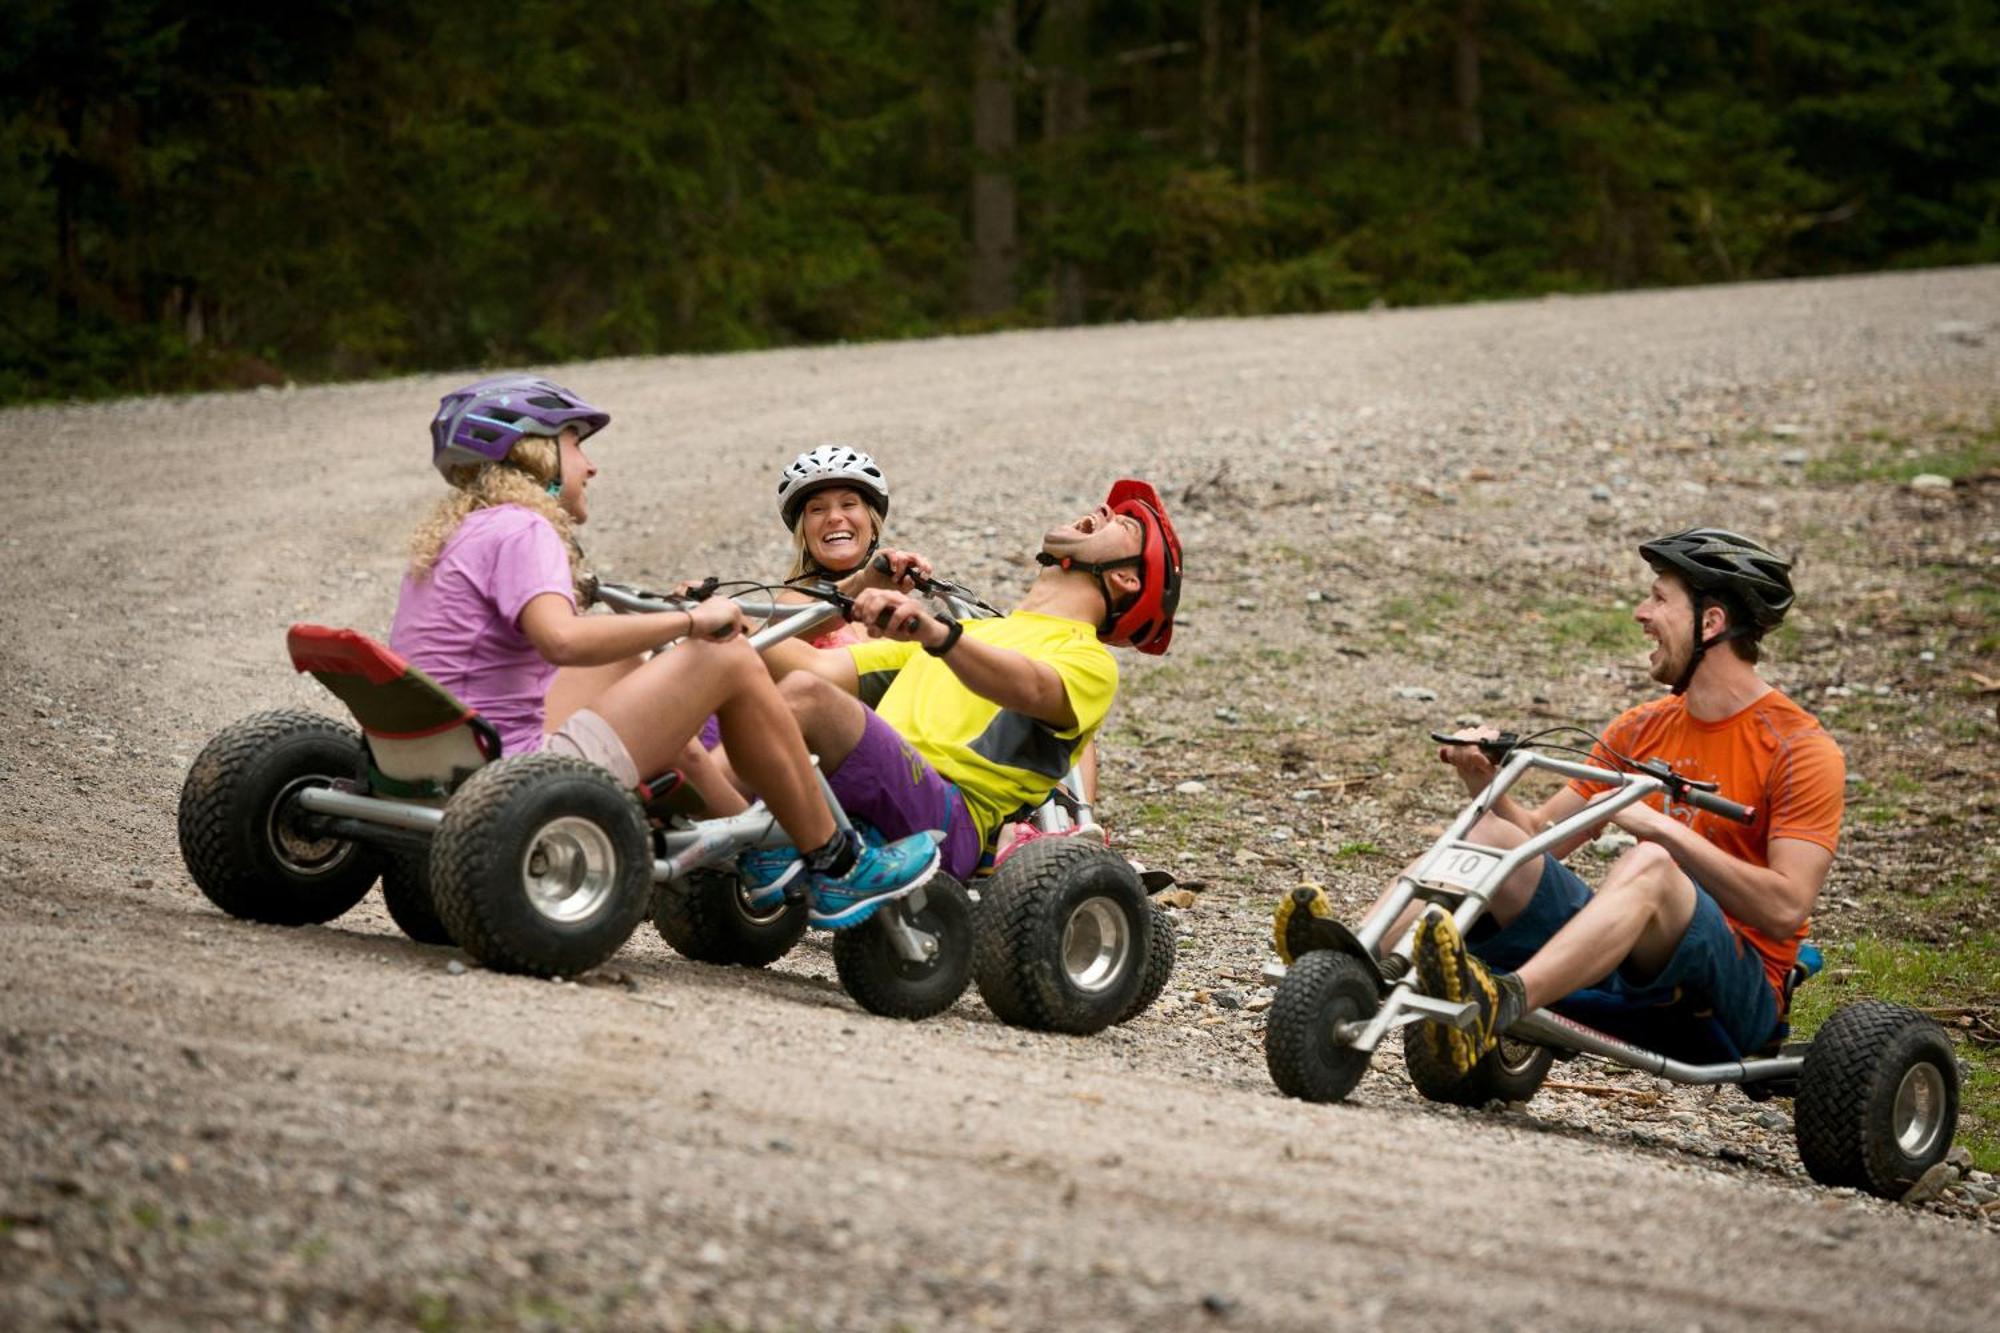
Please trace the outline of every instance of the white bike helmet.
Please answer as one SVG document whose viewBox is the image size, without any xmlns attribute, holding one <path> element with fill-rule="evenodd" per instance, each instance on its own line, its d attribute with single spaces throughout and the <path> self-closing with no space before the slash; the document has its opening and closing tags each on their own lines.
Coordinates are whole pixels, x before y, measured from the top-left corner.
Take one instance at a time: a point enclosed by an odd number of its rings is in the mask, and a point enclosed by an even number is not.
<svg viewBox="0 0 2000 1333">
<path fill-rule="evenodd" d="M 782 471 L 778 491 L 782 519 L 789 530 L 796 531 L 805 502 L 813 492 L 831 487 L 846 487 L 859 492 L 881 520 L 886 520 L 889 506 L 889 492 L 885 477 L 870 455 L 848 446 L 837 444 L 822 444 L 798 456 Z"/>
</svg>

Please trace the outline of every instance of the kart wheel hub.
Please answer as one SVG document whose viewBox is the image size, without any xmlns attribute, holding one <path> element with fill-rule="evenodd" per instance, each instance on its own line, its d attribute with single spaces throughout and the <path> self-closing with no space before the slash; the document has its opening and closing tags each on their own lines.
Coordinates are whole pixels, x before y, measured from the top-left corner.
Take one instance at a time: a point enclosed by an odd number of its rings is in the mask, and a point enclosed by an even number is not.
<svg viewBox="0 0 2000 1333">
<path fill-rule="evenodd" d="M 588 919 L 600 909 L 613 892 L 617 857 L 607 834 L 592 821 L 567 816 L 541 827 L 524 854 L 520 873 L 529 902 L 541 916 L 555 922 L 572 923 Z"/>
<path fill-rule="evenodd" d="M 271 806 L 266 829 L 268 845 L 288 872 L 304 876 L 324 874 L 342 865 L 353 851 L 353 844 L 343 839 L 317 834 L 310 830 L 310 816 L 297 802 L 298 795 L 305 790 L 323 788 L 328 785 L 324 778 L 306 777 L 294 780 L 283 789 Z"/>
<path fill-rule="evenodd" d="M 1080 990 L 1091 993 L 1101 992 L 1114 985 L 1124 972 L 1131 938 L 1125 916 L 1114 900 L 1104 897 L 1092 897 L 1080 903 L 1072 913 L 1064 928 L 1061 951 L 1063 966 L 1069 981 Z"/>
<path fill-rule="evenodd" d="M 1942 1074 L 1933 1064 L 1923 1063 L 1914 1066 L 1905 1073 L 1896 1093 L 1892 1115 L 1892 1125 L 1898 1147 L 1905 1156 L 1920 1159 L 1926 1157 L 1934 1147 L 1941 1129 L 1947 1099 Z"/>
</svg>

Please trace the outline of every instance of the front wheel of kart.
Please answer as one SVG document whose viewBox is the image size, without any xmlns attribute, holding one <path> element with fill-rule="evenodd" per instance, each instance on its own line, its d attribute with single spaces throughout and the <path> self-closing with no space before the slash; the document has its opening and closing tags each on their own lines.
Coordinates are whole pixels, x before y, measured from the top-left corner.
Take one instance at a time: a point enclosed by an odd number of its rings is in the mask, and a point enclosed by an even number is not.
<svg viewBox="0 0 2000 1333">
<path fill-rule="evenodd" d="M 1150 1008 L 1163 992 L 1171 977 L 1177 956 L 1177 933 L 1175 920 L 1165 907 L 1156 902 L 1149 902 L 1150 927 L 1145 966 L 1140 985 L 1118 1020 L 1121 1024 L 1132 1020 Z"/>
<path fill-rule="evenodd" d="M 736 874 L 708 868 L 656 887 L 652 916 L 656 930 L 671 947 L 691 961 L 762 968 L 787 954 L 807 930 L 808 905 L 803 901 L 784 903 L 761 913 L 750 907 Z"/>
<path fill-rule="evenodd" d="M 384 906 L 399 929 L 411 940 L 419 944 L 448 946 L 456 943 L 437 913 L 429 882 L 429 860 L 427 852 L 398 852 L 390 856 L 382 873 L 381 888 Z"/>
<path fill-rule="evenodd" d="M 1794 1109 L 1795 1133 L 1801 1158 L 1810 1176 L 1825 1186 L 1855 1186 L 1883 1198 L 1897 1199 L 1949 1151 L 1956 1128 L 1959 1096 L 1958 1069 L 1950 1039 L 1939 1024 L 1918 1010 L 1869 1000 L 1836 1011 L 1819 1030 L 1806 1053 Z"/>
<path fill-rule="evenodd" d="M 922 1019 L 944 1011 L 964 993 L 971 974 L 973 943 L 973 910 L 965 889 L 955 880 L 939 872 L 923 886 L 924 908 L 914 913 L 906 912 L 895 902 L 877 911 L 866 923 L 834 934 L 831 952 L 843 986 L 863 1009 L 880 1016 L 902 1019 Z M 895 946 L 887 919 L 893 913 L 935 942 L 936 952 L 923 962 L 908 960 Z"/>
<path fill-rule="evenodd" d="M 1412 1083 L 1421 1096 L 1434 1102 L 1476 1108 L 1494 1102 L 1527 1102 L 1540 1089 L 1553 1063 L 1555 1053 L 1548 1048 L 1504 1037 L 1466 1073 L 1460 1076 L 1447 1059 L 1434 1050 L 1420 1023 L 1403 1028 L 1404 1063 Z"/>
<path fill-rule="evenodd" d="M 983 888 L 975 924 L 974 979 L 987 1006 L 1006 1023 L 1025 1028 L 1082 1035 L 1098 1032 L 1123 1018 L 1144 979 L 1152 930 L 1151 906 L 1131 864 L 1099 844 L 1076 838 L 1040 839 L 1013 851 Z"/>
<path fill-rule="evenodd" d="M 501 759 L 476 771 L 448 802 L 430 852 L 430 879 L 439 918 L 457 944 L 481 963 L 497 971 L 564 977 L 580 974 L 610 958 L 630 936 L 650 906 L 652 869 L 647 824 L 636 799 L 602 768 L 572 757 L 542 752 Z"/>
<path fill-rule="evenodd" d="M 333 921 L 358 903 L 379 876 L 385 858 L 378 849 L 321 833 L 296 800 L 301 792 L 353 777 L 360 769 L 363 742 L 354 730 L 317 713 L 288 710 L 254 714 L 221 731 L 197 754 L 181 789 L 177 821 L 180 849 L 189 874 L 203 894 L 232 917 L 293 927 Z"/>
<path fill-rule="evenodd" d="M 1264 1043 L 1267 1067 L 1276 1086 L 1289 1096 L 1317 1103 L 1339 1102 L 1359 1083 L 1369 1064 L 1370 1053 L 1350 1047 L 1336 1032 L 1337 1024 L 1364 1021 L 1376 1014 L 1379 1003 L 1375 970 L 1344 952 L 1320 949 L 1297 959 L 1279 984 L 1268 1017 Z"/>
</svg>

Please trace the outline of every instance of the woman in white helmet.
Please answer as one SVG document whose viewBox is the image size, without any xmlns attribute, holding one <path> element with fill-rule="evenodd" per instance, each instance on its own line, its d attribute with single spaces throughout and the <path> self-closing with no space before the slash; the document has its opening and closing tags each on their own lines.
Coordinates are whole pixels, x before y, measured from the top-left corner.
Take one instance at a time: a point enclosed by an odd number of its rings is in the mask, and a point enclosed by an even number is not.
<svg viewBox="0 0 2000 1333">
<path fill-rule="evenodd" d="M 778 488 L 780 514 L 792 536 L 794 555 L 787 583 L 821 580 L 837 583 L 861 571 L 879 546 L 889 507 L 889 487 L 883 472 L 870 455 L 847 445 L 828 443 L 801 453 L 781 471 Z M 815 647 L 833 647 L 862 641 L 867 637 L 860 626 L 842 624 L 811 640 Z M 793 591 L 779 594 L 778 600 L 801 603 L 812 599 Z"/>
</svg>

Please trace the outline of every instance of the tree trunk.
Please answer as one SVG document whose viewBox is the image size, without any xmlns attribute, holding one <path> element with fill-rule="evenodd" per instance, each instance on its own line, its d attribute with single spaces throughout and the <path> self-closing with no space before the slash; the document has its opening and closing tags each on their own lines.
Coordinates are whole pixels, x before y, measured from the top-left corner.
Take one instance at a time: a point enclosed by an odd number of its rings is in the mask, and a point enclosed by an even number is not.
<svg viewBox="0 0 2000 1333">
<path fill-rule="evenodd" d="M 1245 7 L 1242 172 L 1245 182 L 1253 182 L 1261 177 L 1266 167 L 1261 8 L 1261 0 L 1249 0 Z"/>
<path fill-rule="evenodd" d="M 1200 151 L 1203 162 L 1214 163 L 1219 159 L 1226 116 L 1222 87 L 1222 65 L 1224 36 L 1221 0 L 1202 0 L 1200 15 L 1201 33 L 1201 64 Z"/>
<path fill-rule="evenodd" d="M 63 141 L 54 151 L 50 174 L 55 196 L 56 266 L 54 277 L 54 297 L 58 327 L 65 332 L 75 325 L 80 312 L 83 281 L 79 235 L 78 204 L 82 187 L 81 146 L 85 116 L 85 97 L 79 90 L 65 89 L 59 101 L 58 117 Z"/>
<path fill-rule="evenodd" d="M 1010 309 L 1016 304 L 1016 273 L 1018 260 L 1017 207 L 1012 158 L 1016 143 L 1014 76 L 1016 63 L 1014 0 L 1000 0 L 980 25 L 975 36 L 973 119 L 974 169 L 971 198 L 972 245 L 969 303 L 974 316 L 994 316 Z"/>
<path fill-rule="evenodd" d="M 1050 0 L 1045 20 L 1047 81 L 1045 86 L 1044 123 L 1046 141 L 1060 153 L 1062 141 L 1083 135 L 1088 125 L 1089 80 L 1087 70 L 1089 0 Z M 1051 268 L 1051 322 L 1060 325 L 1082 324 L 1086 316 L 1085 275 L 1079 262 L 1060 253 L 1060 246 Z M 1051 209 L 1050 236 L 1059 239 L 1065 222 L 1059 199 Z"/>
<path fill-rule="evenodd" d="M 1483 21 L 1483 0 L 1466 0 L 1459 17 L 1454 54 L 1454 91 L 1458 137 L 1463 147 L 1477 152 L 1483 145 L 1483 126 L 1481 112 L 1481 60 L 1480 37 Z"/>
</svg>

